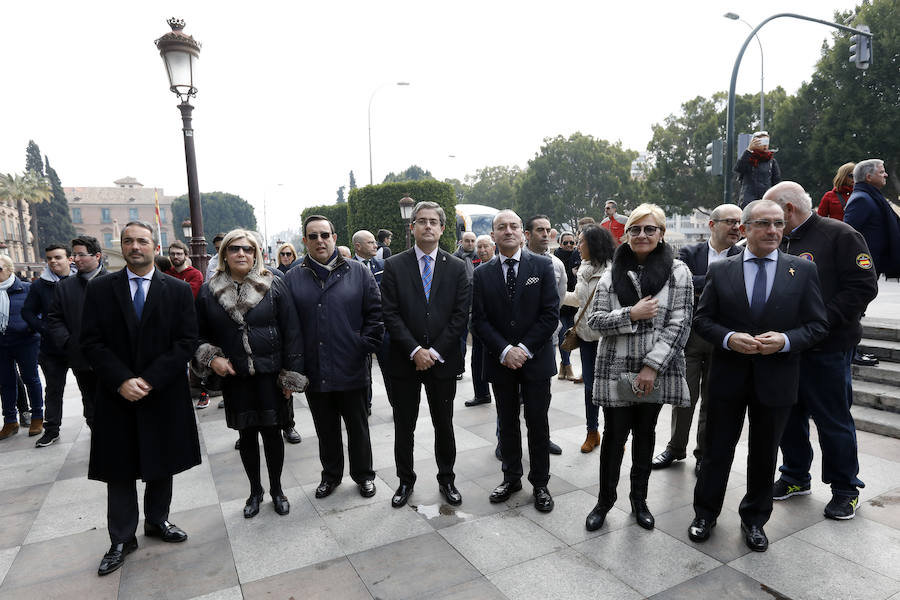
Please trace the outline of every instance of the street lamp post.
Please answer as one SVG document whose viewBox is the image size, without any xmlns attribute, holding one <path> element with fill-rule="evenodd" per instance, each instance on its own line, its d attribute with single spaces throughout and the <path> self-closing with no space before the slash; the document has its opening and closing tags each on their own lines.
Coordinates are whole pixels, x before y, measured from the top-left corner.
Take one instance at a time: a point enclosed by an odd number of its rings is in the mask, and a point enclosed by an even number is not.
<svg viewBox="0 0 900 600">
<path fill-rule="evenodd" d="M 412 217 L 415 201 L 406 194 L 399 202 L 401 217 L 404 221 L 406 232 L 406 248 L 410 248 L 410 220 Z"/>
<path fill-rule="evenodd" d="M 200 44 L 191 36 L 183 33 L 185 22 L 180 19 L 173 18 L 166 20 L 172 30 L 154 41 L 164 61 L 170 85 L 170 90 L 178 96 L 181 101 L 178 107 L 182 116 L 190 214 L 191 232 L 190 242 L 191 260 L 194 267 L 204 272 L 208 262 L 206 241 L 203 232 L 203 226 L 192 122 L 192 112 L 194 107 L 189 103 L 189 98 L 196 96 L 197 89 L 193 79 L 200 50 Z"/>
<path fill-rule="evenodd" d="M 376 88 L 372 93 L 368 105 L 368 139 L 369 159 L 370 181 L 371 186 L 373 183 L 372 151 L 371 122 L 371 112 L 372 102 L 377 92 L 383 88 L 392 84 L 390 83 L 384 83 Z M 397 82 L 393 85 L 402 86 L 410 86 L 409 82 Z"/>
<path fill-rule="evenodd" d="M 764 119 L 765 102 L 764 89 L 764 64 L 763 49 L 759 35 L 754 35 L 758 43 L 760 51 L 761 70 L 760 81 L 760 111 L 759 130 L 765 130 Z M 737 14 L 732 12 L 729 12 L 722 16 L 732 20 L 739 20 L 753 30 L 753 26 Z"/>
</svg>

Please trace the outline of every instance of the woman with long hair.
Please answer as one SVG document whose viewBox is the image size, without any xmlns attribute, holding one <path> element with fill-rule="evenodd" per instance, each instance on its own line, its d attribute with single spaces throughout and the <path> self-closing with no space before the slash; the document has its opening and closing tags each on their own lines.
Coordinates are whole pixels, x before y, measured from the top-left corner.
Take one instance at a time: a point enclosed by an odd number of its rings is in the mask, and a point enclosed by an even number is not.
<svg viewBox="0 0 900 600">
<path fill-rule="evenodd" d="M 820 216 L 832 218 L 843 221 L 844 208 L 853 190 L 854 183 L 853 178 L 853 170 L 856 164 L 852 161 L 840 166 L 833 180 L 833 189 L 825 193 L 822 198 L 816 211 Z"/>
<path fill-rule="evenodd" d="M 606 515 L 617 499 L 616 491 L 627 436 L 632 434 L 631 506 L 638 525 L 646 529 L 653 529 L 655 521 L 646 503 L 657 419 L 663 403 L 683 407 L 690 404 L 683 350 L 690 331 L 693 299 L 692 274 L 686 265 L 674 257 L 673 249 L 664 242 L 665 214 L 656 204 L 641 204 L 630 214 L 625 227 L 627 241 L 617 248 L 610 268 L 601 275 L 587 324 L 602 336 L 595 365 L 593 401 L 603 409 L 604 423 L 600 457 L 600 486 L 597 504 L 587 517 L 586 528 L 592 532 L 602 526 Z"/>
<path fill-rule="evenodd" d="M 270 493 L 276 513 L 288 515 L 290 505 L 281 488 L 281 476 L 284 460 L 284 449 L 281 433 L 292 392 L 303 392 L 307 383 L 304 370 L 301 328 L 292 298 L 281 278 L 276 277 L 264 267 L 261 249 L 252 232 L 236 228 L 225 236 L 220 247 L 215 275 L 203 284 L 196 300 L 200 343 L 194 357 L 194 368 L 202 378 L 213 371 L 222 378 L 222 389 L 227 427 L 238 430 L 240 437 L 240 456 L 250 483 L 250 495 L 244 508 L 244 518 L 251 518 L 258 514 L 263 492 L 260 476 L 259 439 L 261 435 L 267 466 Z"/>
</svg>

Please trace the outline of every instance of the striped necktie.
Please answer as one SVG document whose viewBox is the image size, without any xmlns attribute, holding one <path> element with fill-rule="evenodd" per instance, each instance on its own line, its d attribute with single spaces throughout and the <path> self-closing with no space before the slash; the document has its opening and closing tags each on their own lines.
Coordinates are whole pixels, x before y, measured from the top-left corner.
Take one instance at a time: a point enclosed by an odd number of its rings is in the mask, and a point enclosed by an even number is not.
<svg viewBox="0 0 900 600">
<path fill-rule="evenodd" d="M 433 270 L 432 272 L 431 264 L 432 258 L 428 255 L 423 255 L 422 259 L 424 264 L 421 275 L 426 300 L 429 300 L 432 282 Z"/>
</svg>

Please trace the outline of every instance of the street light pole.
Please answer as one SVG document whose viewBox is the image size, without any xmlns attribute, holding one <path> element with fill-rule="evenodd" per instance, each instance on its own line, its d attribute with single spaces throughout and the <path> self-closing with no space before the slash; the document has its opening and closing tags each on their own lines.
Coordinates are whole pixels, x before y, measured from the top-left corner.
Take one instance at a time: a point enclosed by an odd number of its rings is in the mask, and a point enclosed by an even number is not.
<svg viewBox="0 0 900 600">
<path fill-rule="evenodd" d="M 368 105 L 368 140 L 369 160 L 370 182 L 371 186 L 373 183 L 373 164 L 372 157 L 371 114 L 372 102 L 377 92 L 383 88 L 391 84 L 390 82 L 388 83 L 384 83 L 379 86 L 372 92 Z M 410 86 L 409 82 L 397 82 L 393 85 L 402 86 Z"/>
<path fill-rule="evenodd" d="M 765 130 L 764 119 L 765 104 L 764 85 L 764 62 L 763 47 L 760 39 L 758 35 L 754 35 L 758 43 L 760 51 L 761 70 L 760 81 L 760 115 L 759 130 Z M 753 26 L 748 22 L 735 13 L 729 12 L 724 15 L 724 17 L 733 20 L 738 20 L 745 24 L 753 31 Z"/>
<path fill-rule="evenodd" d="M 753 29 L 742 45 L 738 54 L 734 65 L 729 88 L 726 129 L 726 147 L 724 171 L 724 203 L 732 203 L 732 193 L 734 180 L 733 171 L 735 148 L 735 91 L 738 72 L 743 55 L 751 40 L 764 25 L 777 18 L 786 17 L 814 22 L 859 35 L 871 38 L 873 34 L 870 32 L 819 19 L 793 13 L 778 13 L 765 19 Z"/>
</svg>

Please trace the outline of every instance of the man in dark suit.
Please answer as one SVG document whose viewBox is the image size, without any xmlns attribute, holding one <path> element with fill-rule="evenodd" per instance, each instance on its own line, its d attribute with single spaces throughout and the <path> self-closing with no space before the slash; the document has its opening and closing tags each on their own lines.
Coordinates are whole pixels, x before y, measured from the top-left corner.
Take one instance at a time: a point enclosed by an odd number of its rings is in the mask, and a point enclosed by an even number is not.
<svg viewBox="0 0 900 600">
<path fill-rule="evenodd" d="M 775 202 L 760 200 L 749 203 L 743 211 L 741 229 L 748 241 L 744 253 L 711 264 L 693 325 L 702 336 L 715 346 L 710 373 L 710 395 L 706 430 L 707 446 L 694 494 L 695 517 L 689 529 L 689 538 L 698 542 L 707 540 L 723 505 L 727 482 L 746 412 L 749 419 L 749 454 L 747 466 L 747 490 L 740 504 L 741 527 L 748 548 L 762 552 L 768 548 L 768 540 L 763 529 L 772 512 L 772 480 L 775 470 L 779 444 L 793 404 L 797 402 L 801 353 L 822 339 L 827 331 L 827 320 L 815 266 L 804 260 L 778 251 L 786 221 L 782 210 Z"/>
<path fill-rule="evenodd" d="M 454 467 L 456 451 L 452 420 L 457 375 L 461 370 L 460 335 L 467 324 L 470 300 L 470 287 L 464 262 L 439 248 L 438 244 L 445 227 L 446 219 L 443 209 L 434 202 L 419 202 L 413 209 L 412 226 L 415 246 L 386 260 L 382 286 L 384 323 L 391 337 L 389 367 L 394 398 L 395 456 L 399 485 L 391 503 L 396 508 L 405 505 L 414 487 L 416 475 L 413 469 L 413 444 L 421 390 L 424 385 L 435 433 L 434 451 L 438 469 L 437 477 L 441 494 L 453 505 L 461 504 L 461 496 L 455 485 Z"/>
<path fill-rule="evenodd" d="M 691 406 L 680 408 L 672 407 L 671 436 L 665 450 L 652 460 L 652 469 L 668 468 L 674 461 L 685 459 L 689 434 L 695 408 L 698 400 L 701 396 L 696 443 L 694 454 L 696 460 L 695 473 L 699 473 L 703 455 L 707 406 L 709 392 L 708 388 L 709 370 L 714 347 L 693 329 L 685 347 L 686 377 L 690 394 Z M 700 296 L 704 288 L 708 265 L 741 252 L 742 248 L 734 246 L 740 239 L 741 208 L 733 204 L 722 204 L 711 211 L 709 222 L 710 237 L 708 241 L 693 245 L 682 247 L 679 252 L 679 258 L 691 269 L 694 292 L 694 306 L 698 306 Z"/>
<path fill-rule="evenodd" d="M 549 428 L 550 378 L 556 374 L 554 348 L 550 339 L 558 325 L 560 301 L 553 266 L 549 258 L 522 250 L 522 220 L 510 209 L 494 215 L 492 235 L 500 254 L 474 272 L 473 329 L 484 345 L 485 378 L 492 383 L 498 412 L 504 480 L 490 495 L 491 502 L 504 502 L 515 492 L 522 489 L 521 478 L 523 474 L 519 413 L 520 399 L 523 406 L 528 433 L 530 468 L 528 479 L 532 483 L 536 509 L 546 513 L 552 510 L 554 503 L 547 487 L 549 479 Z"/>
<path fill-rule="evenodd" d="M 141 222 L 128 222 L 121 234 L 121 249 L 128 268 L 93 280 L 87 286 L 80 344 L 98 378 L 98 383 L 88 478 L 108 483 L 108 527 L 112 545 L 102 560 L 97 574 L 106 575 L 120 568 L 127 554 L 138 548 L 135 534 L 139 517 L 136 478 L 146 481 L 144 500 L 144 532 L 146 537 L 159 537 L 166 542 L 184 542 L 188 534 L 168 521 L 172 490 L 172 476 L 200 464 L 199 442 L 186 368 L 197 344 L 198 328 L 190 286 L 153 268 L 156 243 L 151 226 Z"/>
<path fill-rule="evenodd" d="M 354 250 L 354 259 L 362 263 L 369 268 L 380 288 L 384 269 L 384 260 L 376 257 L 378 246 L 374 236 L 368 230 L 360 230 L 353 234 L 352 239 Z M 374 352 L 377 358 L 389 403 L 393 407 L 393 397 L 388 367 L 390 342 L 389 334 L 385 331 L 382 343 Z M 372 397 L 371 372 L 371 355 L 369 355 L 368 361 L 369 383 L 367 393 L 367 413 L 371 415 Z"/>
</svg>

